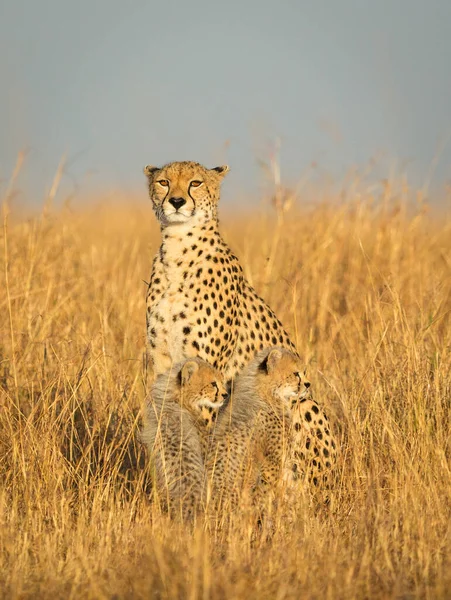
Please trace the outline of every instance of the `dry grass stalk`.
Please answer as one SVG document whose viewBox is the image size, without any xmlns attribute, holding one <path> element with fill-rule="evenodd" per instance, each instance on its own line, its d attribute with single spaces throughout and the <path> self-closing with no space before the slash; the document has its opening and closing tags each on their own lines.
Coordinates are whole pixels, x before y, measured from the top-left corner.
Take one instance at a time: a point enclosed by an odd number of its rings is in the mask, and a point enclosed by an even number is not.
<svg viewBox="0 0 451 600">
<path fill-rule="evenodd" d="M 150 484 L 137 434 L 143 397 L 142 358 L 145 347 L 144 304 L 145 284 L 159 236 L 149 207 L 48 211 L 39 217 L 9 225 L 5 214 L 2 237 L 0 351 L 0 589 L 4 598 L 294 598 L 447 598 L 451 587 L 451 427 L 451 220 L 434 221 L 421 208 L 411 215 L 402 199 L 388 202 L 386 188 L 382 199 L 366 196 L 339 204 L 306 208 L 293 204 L 275 224 L 256 214 L 248 228 L 245 270 L 295 336 L 318 398 L 333 415 L 344 447 L 337 483 L 326 508 L 302 498 L 294 523 L 280 511 L 272 516 L 274 534 L 258 536 L 246 510 L 219 521 L 199 521 L 194 530 L 170 520 L 149 500 Z M 241 224 L 226 222 L 231 247 L 240 248 Z"/>
</svg>

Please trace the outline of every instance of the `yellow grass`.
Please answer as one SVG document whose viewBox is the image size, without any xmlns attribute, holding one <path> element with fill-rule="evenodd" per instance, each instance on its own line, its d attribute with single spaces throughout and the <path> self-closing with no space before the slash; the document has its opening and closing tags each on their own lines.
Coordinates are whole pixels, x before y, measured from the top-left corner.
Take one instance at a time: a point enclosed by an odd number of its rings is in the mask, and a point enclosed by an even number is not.
<svg viewBox="0 0 451 600">
<path fill-rule="evenodd" d="M 150 482 L 145 470 L 146 458 L 137 437 L 144 392 L 142 358 L 145 347 L 145 283 L 160 236 L 149 205 L 85 208 L 78 213 L 66 208 L 26 220 L 4 213 L 0 265 L 0 596 L 4 598 L 239 598 L 450 598 L 451 583 L 451 219 L 432 219 L 421 207 L 410 211 L 386 191 L 383 198 L 364 197 L 307 208 L 298 201 L 287 213 L 262 214 L 224 219 L 223 233 L 241 259 L 247 275 L 289 328 L 306 363 L 316 396 L 332 416 L 343 447 L 336 486 L 326 506 L 303 502 L 295 523 L 286 521 L 282 512 L 274 516 L 274 535 L 256 535 L 249 517 L 240 513 L 214 526 L 201 520 L 195 529 L 172 522 L 149 501 Z"/>
</svg>

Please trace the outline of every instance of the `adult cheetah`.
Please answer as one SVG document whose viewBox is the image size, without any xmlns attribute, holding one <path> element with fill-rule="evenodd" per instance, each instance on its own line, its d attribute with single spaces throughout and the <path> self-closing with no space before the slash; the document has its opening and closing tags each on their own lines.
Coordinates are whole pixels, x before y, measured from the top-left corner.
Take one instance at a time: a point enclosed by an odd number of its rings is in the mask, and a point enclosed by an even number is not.
<svg viewBox="0 0 451 600">
<path fill-rule="evenodd" d="M 147 296 L 147 333 L 149 345 L 149 356 L 155 376 L 164 372 L 173 364 L 190 357 L 200 357 L 220 371 L 228 381 L 236 374 L 262 349 L 277 345 L 296 351 L 281 323 L 273 312 L 245 279 L 239 262 L 221 236 L 218 225 L 217 208 L 222 180 L 229 169 L 226 165 L 209 169 L 195 162 L 173 162 L 162 167 L 146 166 L 144 171 L 148 179 L 149 193 L 155 214 L 161 226 L 162 244 L 154 260 Z"/>
</svg>

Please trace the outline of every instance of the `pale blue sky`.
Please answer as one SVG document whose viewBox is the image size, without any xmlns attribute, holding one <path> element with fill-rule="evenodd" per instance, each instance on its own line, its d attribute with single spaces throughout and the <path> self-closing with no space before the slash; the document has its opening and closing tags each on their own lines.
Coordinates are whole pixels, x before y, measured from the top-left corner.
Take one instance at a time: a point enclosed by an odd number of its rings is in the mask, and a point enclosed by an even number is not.
<svg viewBox="0 0 451 600">
<path fill-rule="evenodd" d="M 64 152 L 68 156 L 63 188 L 81 193 L 102 187 L 145 190 L 141 167 L 147 163 L 161 164 L 171 160 L 197 160 L 210 166 L 227 161 L 233 169 L 228 177 L 228 194 L 257 191 L 261 175 L 256 159 L 267 157 L 272 140 L 281 139 L 281 160 L 284 177 L 294 182 L 313 160 L 339 177 L 351 164 L 363 165 L 370 157 L 383 152 L 383 166 L 407 161 L 409 175 L 421 184 L 440 145 L 451 133 L 451 0 L 299 0 L 295 1 L 237 0 L 226 2 L 200 0 L 124 1 L 112 0 L 0 0 L 0 180 L 9 178 L 18 150 L 28 149 L 27 160 L 20 183 L 22 189 L 41 198 Z M 442 152 L 435 177 L 438 183 L 451 179 L 451 144 Z"/>
</svg>

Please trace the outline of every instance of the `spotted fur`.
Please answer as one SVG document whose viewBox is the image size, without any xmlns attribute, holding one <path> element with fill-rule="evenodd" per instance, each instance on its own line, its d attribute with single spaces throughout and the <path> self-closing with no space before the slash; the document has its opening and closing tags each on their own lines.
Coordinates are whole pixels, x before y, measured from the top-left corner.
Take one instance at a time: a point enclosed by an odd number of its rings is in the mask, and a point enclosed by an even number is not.
<svg viewBox="0 0 451 600">
<path fill-rule="evenodd" d="M 263 349 L 234 380 L 232 399 L 220 416 L 213 434 L 211 447 L 206 462 L 214 498 L 232 494 L 232 502 L 246 486 L 246 480 L 253 489 L 265 488 L 274 489 L 283 479 L 291 485 L 302 477 L 316 485 L 320 484 L 326 474 L 333 466 L 336 453 L 336 447 L 326 415 L 310 395 L 310 384 L 305 378 L 301 361 L 296 355 L 282 347 Z"/>
<path fill-rule="evenodd" d="M 161 227 L 162 243 L 154 261 L 147 297 L 147 333 L 150 358 L 156 375 L 164 372 L 177 362 L 190 357 L 200 357 L 220 371 L 228 381 L 235 375 L 261 350 L 271 346 L 280 345 L 295 352 L 295 348 L 277 317 L 245 279 L 239 262 L 220 234 L 217 213 L 221 182 L 228 170 L 227 166 L 208 169 L 195 162 L 173 162 L 161 168 L 149 166 L 145 168 L 153 208 Z"/>
<path fill-rule="evenodd" d="M 212 367 L 199 358 L 185 360 L 169 371 L 156 378 L 146 403 L 145 416 L 145 424 L 142 434 L 142 440 L 147 444 L 152 458 L 155 488 L 159 498 L 172 513 L 179 514 L 186 519 L 191 519 L 202 504 L 206 482 L 204 462 L 204 441 L 214 425 L 217 415 L 227 398 L 227 392 L 220 374 Z"/>
</svg>

